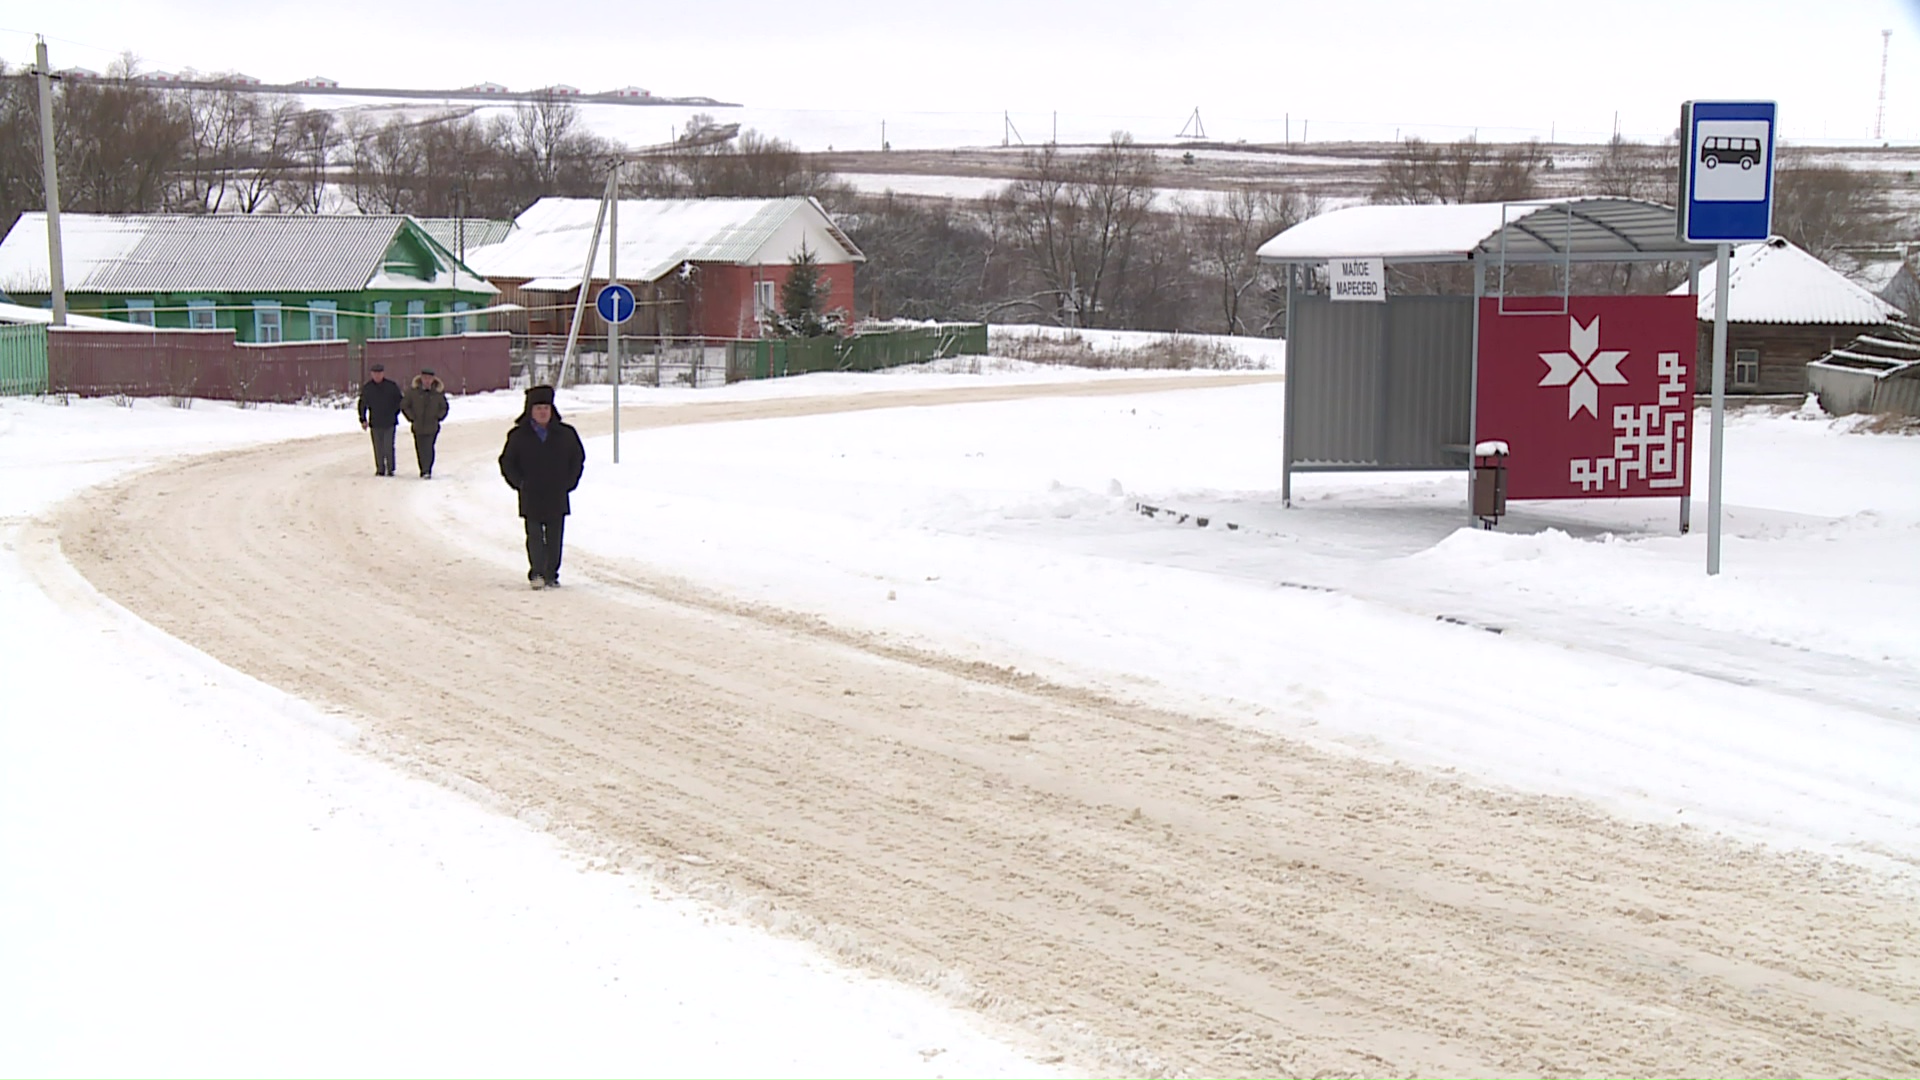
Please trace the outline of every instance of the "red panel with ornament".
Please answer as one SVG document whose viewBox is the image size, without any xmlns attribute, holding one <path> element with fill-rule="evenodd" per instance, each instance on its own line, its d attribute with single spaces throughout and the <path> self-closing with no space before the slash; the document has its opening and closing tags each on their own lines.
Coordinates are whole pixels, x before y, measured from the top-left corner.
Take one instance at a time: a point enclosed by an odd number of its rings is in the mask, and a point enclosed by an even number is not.
<svg viewBox="0 0 1920 1080">
<path fill-rule="evenodd" d="M 1696 300 L 1686 296 L 1575 296 L 1562 314 L 1500 314 L 1497 299 L 1482 300 L 1478 357 L 1476 439 L 1508 443 L 1508 498 L 1535 499 L 1684 496 L 1690 493 Z"/>
</svg>

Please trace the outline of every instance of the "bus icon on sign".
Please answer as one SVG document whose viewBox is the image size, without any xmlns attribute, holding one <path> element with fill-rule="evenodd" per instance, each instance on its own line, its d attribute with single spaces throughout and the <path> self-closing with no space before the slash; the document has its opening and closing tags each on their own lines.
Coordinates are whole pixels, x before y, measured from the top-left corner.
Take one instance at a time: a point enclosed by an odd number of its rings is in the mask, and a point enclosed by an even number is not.
<svg viewBox="0 0 1920 1080">
<path fill-rule="evenodd" d="M 1738 163 L 1742 170 L 1750 169 L 1763 160 L 1763 144 L 1759 138 L 1727 136 L 1710 136 L 1700 140 L 1699 159 L 1709 169 L 1717 168 L 1722 162 Z"/>
</svg>

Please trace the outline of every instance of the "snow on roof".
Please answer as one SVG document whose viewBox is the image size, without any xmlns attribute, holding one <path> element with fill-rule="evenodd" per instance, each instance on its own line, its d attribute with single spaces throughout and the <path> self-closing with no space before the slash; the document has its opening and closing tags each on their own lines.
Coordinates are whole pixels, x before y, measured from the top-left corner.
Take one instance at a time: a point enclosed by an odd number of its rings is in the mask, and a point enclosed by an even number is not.
<svg viewBox="0 0 1920 1080">
<path fill-rule="evenodd" d="M 1328 259 L 1377 257 L 1393 261 L 1464 261 L 1476 255 L 1497 255 L 1504 230 L 1506 253 L 1513 258 L 1557 257 L 1569 248 L 1576 255 L 1640 255 L 1684 259 L 1711 253 L 1710 247 L 1676 241 L 1675 211 L 1663 205 L 1640 200 L 1601 197 L 1497 203 L 1352 206 L 1322 214 L 1285 230 L 1259 247 L 1259 258 L 1268 262 L 1316 262 Z"/>
<path fill-rule="evenodd" d="M 1777 236 L 1765 242 L 1737 246 L 1730 257 L 1728 320 L 1741 323 L 1870 325 L 1902 319 L 1905 314 L 1804 250 Z M 1708 264 L 1700 270 L 1697 315 L 1702 322 L 1715 319 L 1718 294 L 1714 264 Z M 1686 295 L 1686 285 L 1673 289 L 1670 295 Z"/>
<path fill-rule="evenodd" d="M 403 216 L 377 215 L 61 215 L 65 284 L 71 292 L 128 293 L 179 291 L 358 291 L 383 270 L 386 251 L 409 220 Z M 23 213 L 0 245 L 0 290 L 42 293 L 50 289 L 45 213 Z M 462 276 L 462 291 L 495 293 L 491 285 Z"/>
<path fill-rule="evenodd" d="M 786 263 L 804 239 L 824 264 L 864 261 L 864 256 L 814 200 L 805 196 L 773 199 L 672 199 L 622 200 L 619 205 L 619 269 L 622 280 L 645 282 L 656 281 L 687 261 L 745 264 Z M 544 197 L 519 216 L 508 239 L 468 254 L 471 268 L 490 279 L 528 279 L 528 287 L 568 290 L 578 287 L 601 200 Z M 607 279 L 607 248 L 604 233 L 592 276 Z M 792 234 L 791 250 L 770 250 L 775 240 Z"/>
<path fill-rule="evenodd" d="M 43 308 L 0 302 L 0 324 L 25 325 L 51 325 L 52 313 L 51 308 Z M 77 329 L 146 330 L 144 326 L 136 327 L 126 322 L 69 312 L 67 316 L 67 326 Z"/>
</svg>

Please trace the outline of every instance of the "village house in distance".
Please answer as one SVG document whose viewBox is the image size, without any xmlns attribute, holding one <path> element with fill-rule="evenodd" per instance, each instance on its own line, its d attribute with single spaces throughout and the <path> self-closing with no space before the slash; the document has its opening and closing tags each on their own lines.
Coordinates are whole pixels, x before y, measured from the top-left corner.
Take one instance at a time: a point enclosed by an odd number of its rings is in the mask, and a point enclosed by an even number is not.
<svg viewBox="0 0 1920 1080">
<path fill-rule="evenodd" d="M 237 343 L 427 338 L 485 328 L 463 313 L 492 306 L 499 291 L 469 269 L 411 218 L 397 215 L 120 215 L 62 214 L 64 277 L 70 311 L 163 329 L 233 330 Z M 0 287 L 15 303 L 43 307 L 50 303 L 46 214 L 23 213 L 0 245 Z"/>
<path fill-rule="evenodd" d="M 640 306 L 625 331 L 638 336 L 687 336 L 724 339 L 762 337 L 764 316 L 775 308 L 792 259 L 804 249 L 815 256 L 827 294 L 823 309 L 854 315 L 854 267 L 866 257 L 813 198 L 621 199 L 618 214 L 618 278 L 634 288 Z M 540 199 L 519 216 L 506 240 L 469 252 L 469 264 L 500 290 L 501 301 L 525 306 L 525 315 L 513 314 L 510 329 L 535 335 L 568 334 L 600 200 L 552 197 Z M 585 338 L 604 336 L 606 329 L 590 300 L 608 280 L 607 236 L 603 233 L 580 329 Z"/>
</svg>

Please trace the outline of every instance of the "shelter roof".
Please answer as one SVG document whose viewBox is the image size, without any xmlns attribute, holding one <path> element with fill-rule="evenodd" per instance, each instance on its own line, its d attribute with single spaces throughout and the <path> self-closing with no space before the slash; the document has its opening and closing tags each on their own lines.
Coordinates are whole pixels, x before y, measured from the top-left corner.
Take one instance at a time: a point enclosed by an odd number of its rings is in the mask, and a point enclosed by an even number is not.
<svg viewBox="0 0 1920 1080">
<path fill-rule="evenodd" d="M 456 272 L 457 260 L 408 218 L 401 215 L 124 215 L 62 214 L 61 223 L 65 285 L 70 292 L 119 293 L 172 292 L 346 292 L 362 290 L 385 270 L 386 255 L 400 232 L 411 230 L 441 263 L 433 281 L 382 282 L 392 287 L 436 287 L 490 295 L 498 290 L 468 273 Z M 50 289 L 45 213 L 23 213 L 0 245 L 0 289 L 40 293 Z"/>
<path fill-rule="evenodd" d="M 1607 259 L 1687 260 L 1710 257 L 1713 247 L 1677 241 L 1676 211 L 1662 204 L 1628 198 L 1592 197 L 1497 203 L 1350 206 L 1323 214 L 1291 227 L 1263 244 L 1257 253 L 1264 262 L 1318 262 L 1333 258 L 1382 258 L 1390 262 L 1451 262 L 1496 258 L 1503 252 L 1512 261 Z"/>
<path fill-rule="evenodd" d="M 1871 325 L 1903 319 L 1904 313 L 1809 253 L 1782 238 L 1776 236 L 1766 242 L 1736 246 L 1729 263 L 1729 322 L 1749 323 Z M 1708 264 L 1700 273 L 1697 317 L 1705 322 L 1715 318 L 1719 295 L 1714 265 Z M 1685 285 L 1672 290 L 1674 295 L 1686 295 Z"/>
<path fill-rule="evenodd" d="M 825 264 L 866 261 L 857 246 L 838 228 L 817 201 L 807 196 L 770 199 L 717 198 L 621 200 L 618 208 L 619 270 L 623 281 L 655 281 L 687 262 L 750 264 L 786 263 L 804 238 Z M 469 263 L 488 278 L 527 280 L 527 287 L 569 290 L 579 286 L 600 199 L 542 198 L 520 215 L 510 236 L 502 242 L 470 253 Z M 596 256 L 593 278 L 607 280 L 607 248 L 604 241 Z M 773 251 L 775 239 L 791 237 L 791 251 L 783 244 Z"/>
</svg>

